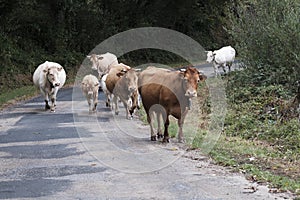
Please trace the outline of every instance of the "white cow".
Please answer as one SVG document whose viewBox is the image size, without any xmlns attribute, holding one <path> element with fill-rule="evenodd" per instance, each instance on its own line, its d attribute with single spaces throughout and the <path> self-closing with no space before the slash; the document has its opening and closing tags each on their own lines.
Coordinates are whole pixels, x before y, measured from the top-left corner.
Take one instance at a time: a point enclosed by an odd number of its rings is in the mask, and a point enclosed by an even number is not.
<svg viewBox="0 0 300 200">
<path fill-rule="evenodd" d="M 87 75 L 83 78 L 81 87 L 82 89 L 82 91 L 86 98 L 89 106 L 89 112 L 95 112 L 97 107 L 98 101 L 98 96 L 99 84 L 98 80 L 96 76 L 89 74 L 91 75 Z"/>
<path fill-rule="evenodd" d="M 55 111 L 56 101 L 56 96 L 58 91 L 64 84 L 66 79 L 66 75 L 65 71 L 61 65 L 57 63 L 53 62 L 50 62 L 46 61 L 46 62 L 38 66 L 33 75 L 33 81 L 34 85 L 38 87 L 40 90 L 45 99 L 45 110 L 49 109 L 53 112 Z M 49 95 L 52 103 L 51 106 L 49 106 Z"/>
<path fill-rule="evenodd" d="M 114 54 L 107 52 L 108 53 L 98 55 L 94 54 L 88 55 L 87 57 L 92 63 L 92 68 L 93 70 L 97 70 L 98 72 L 99 79 L 105 74 L 107 74 L 111 66 L 118 64 L 118 60 L 116 56 Z"/>
<path fill-rule="evenodd" d="M 219 75 L 220 75 L 219 69 L 217 68 L 222 67 L 224 72 L 226 72 L 225 67 L 228 66 L 230 73 L 232 63 L 234 62 L 235 57 L 236 53 L 235 49 L 230 46 L 225 46 L 218 50 L 212 51 L 206 51 L 207 53 L 207 60 L 205 60 L 209 63 L 213 63 L 214 71 L 216 76 Z"/>
</svg>

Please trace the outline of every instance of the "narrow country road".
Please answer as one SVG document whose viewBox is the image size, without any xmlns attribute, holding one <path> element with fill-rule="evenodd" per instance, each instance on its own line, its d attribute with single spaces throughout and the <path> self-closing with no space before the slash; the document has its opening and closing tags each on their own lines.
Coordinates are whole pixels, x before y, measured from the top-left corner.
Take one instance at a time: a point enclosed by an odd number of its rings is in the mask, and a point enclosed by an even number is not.
<svg viewBox="0 0 300 200">
<path fill-rule="evenodd" d="M 104 95 L 100 92 L 98 113 L 89 115 L 87 103 L 81 94 L 79 88 L 74 87 L 60 90 L 58 94 L 57 108 L 55 114 L 44 110 L 43 98 L 39 97 L 15 105 L 1 111 L 0 120 L 0 199 L 123 199 L 180 199 L 184 200 L 193 199 L 202 200 L 231 199 L 265 199 L 284 199 L 287 194 L 270 194 L 267 187 L 248 182 L 243 175 L 232 173 L 225 168 L 211 164 L 210 160 L 198 151 L 184 151 L 185 146 L 173 140 L 168 145 L 150 141 L 149 126 L 144 124 L 135 116 L 133 120 L 126 120 L 123 107 L 119 116 L 115 116 L 110 110 L 104 107 Z M 209 70 L 205 64 L 202 71 Z"/>
</svg>

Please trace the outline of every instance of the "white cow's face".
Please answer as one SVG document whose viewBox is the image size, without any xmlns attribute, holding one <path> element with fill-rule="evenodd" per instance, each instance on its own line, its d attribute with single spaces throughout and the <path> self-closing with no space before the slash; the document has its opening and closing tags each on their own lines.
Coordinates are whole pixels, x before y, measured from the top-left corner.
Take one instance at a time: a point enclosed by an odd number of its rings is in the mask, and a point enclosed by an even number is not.
<svg viewBox="0 0 300 200">
<path fill-rule="evenodd" d="M 211 63 L 213 61 L 214 57 L 213 52 L 212 51 L 208 51 L 207 53 L 207 57 L 206 62 Z"/>
<path fill-rule="evenodd" d="M 52 87 L 56 87 L 60 86 L 60 82 L 58 78 L 58 75 L 61 70 L 63 69 L 61 68 L 54 67 L 50 67 L 47 69 L 43 71 L 47 74 L 46 75 L 47 79 L 50 83 Z"/>
<path fill-rule="evenodd" d="M 99 83 L 84 83 L 83 81 L 82 86 L 82 90 L 87 94 L 85 95 L 91 96 L 95 94 L 97 92 L 98 92 L 99 87 Z"/>
<path fill-rule="evenodd" d="M 99 55 L 93 54 L 89 56 L 86 57 L 92 62 L 92 69 L 94 70 L 98 70 L 98 64 L 99 66 L 98 62 L 103 59 L 103 57 Z"/>
</svg>

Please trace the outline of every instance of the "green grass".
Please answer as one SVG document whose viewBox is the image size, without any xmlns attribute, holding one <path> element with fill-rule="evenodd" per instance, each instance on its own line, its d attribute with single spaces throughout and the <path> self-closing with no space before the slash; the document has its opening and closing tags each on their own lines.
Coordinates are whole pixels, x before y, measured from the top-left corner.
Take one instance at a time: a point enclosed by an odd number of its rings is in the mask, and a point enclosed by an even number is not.
<svg viewBox="0 0 300 200">
<path fill-rule="evenodd" d="M 271 85 L 273 86 L 255 87 L 245 87 L 237 89 L 233 88 L 227 89 L 228 105 L 228 110 L 225 121 L 225 129 L 215 146 L 208 155 L 218 164 L 230 167 L 232 170 L 244 173 L 251 179 L 259 182 L 268 183 L 271 187 L 275 187 L 279 191 L 290 191 L 300 196 L 300 124 L 297 118 L 290 118 L 285 121 L 280 121 L 280 111 L 293 99 L 293 95 L 288 94 L 281 86 Z M 201 148 L 208 126 L 206 126 L 194 139 L 192 146 L 194 148 Z M 206 117 L 205 119 L 209 121 L 209 101 L 202 108 Z"/>
<path fill-rule="evenodd" d="M 225 166 L 232 167 L 233 170 L 244 173 L 248 176 L 249 179 L 264 183 L 268 182 L 271 187 L 279 188 L 279 191 L 291 191 L 299 195 L 300 195 L 300 182 L 299 178 L 290 177 L 285 174 L 282 174 L 280 168 L 285 168 L 282 170 L 289 170 L 289 167 L 294 167 L 294 173 L 297 173 L 298 166 L 295 162 L 293 166 L 288 166 L 288 161 L 283 159 L 278 151 L 265 144 L 259 144 L 259 142 L 255 142 L 246 140 L 238 137 L 229 137 L 221 136 L 217 144 L 214 148 L 209 154 L 214 160 L 218 164 Z"/>
<path fill-rule="evenodd" d="M 14 89 L 0 94 L 0 108 L 2 108 L 10 104 L 12 104 L 16 102 L 17 101 L 25 100 L 33 96 L 38 94 L 37 91 L 36 87 L 32 86 L 25 86 L 23 87 Z"/>
</svg>

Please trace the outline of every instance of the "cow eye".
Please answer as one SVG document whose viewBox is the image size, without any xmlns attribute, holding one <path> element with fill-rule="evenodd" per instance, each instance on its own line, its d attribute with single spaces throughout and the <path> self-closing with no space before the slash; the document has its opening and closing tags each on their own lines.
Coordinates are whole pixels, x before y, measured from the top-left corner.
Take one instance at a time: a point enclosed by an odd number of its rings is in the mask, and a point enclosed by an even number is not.
<svg viewBox="0 0 300 200">
<path fill-rule="evenodd" d="M 198 79 L 197 81 L 199 84 L 200 80 L 200 79 Z"/>
</svg>

